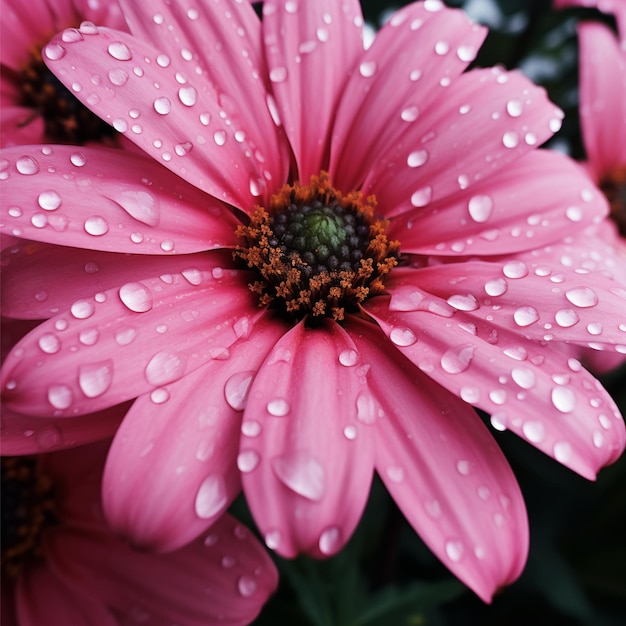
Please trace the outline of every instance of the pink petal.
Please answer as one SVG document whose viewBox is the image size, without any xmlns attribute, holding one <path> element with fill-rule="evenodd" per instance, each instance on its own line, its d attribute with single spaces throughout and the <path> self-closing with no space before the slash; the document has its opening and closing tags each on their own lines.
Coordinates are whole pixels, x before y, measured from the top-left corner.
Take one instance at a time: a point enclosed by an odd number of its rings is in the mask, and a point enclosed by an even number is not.
<svg viewBox="0 0 626 626">
<path fill-rule="evenodd" d="M 103 605 L 111 608 L 125 623 L 146 621 L 159 624 L 183 624 L 187 626 L 242 625 L 252 622 L 277 585 L 276 569 L 261 545 L 245 527 L 229 516 L 222 516 L 206 534 L 182 549 L 165 555 L 158 555 L 136 550 L 107 533 L 82 533 L 59 530 L 49 537 L 48 553 L 56 574 L 71 582 L 77 597 L 96 596 Z"/>
<path fill-rule="evenodd" d="M 584 23 L 579 26 L 580 54 L 580 113 L 585 147 L 590 165 L 599 179 L 619 166 L 626 165 L 626 56 L 613 33 L 605 26 L 598 23 Z"/>
<path fill-rule="evenodd" d="M 50 619 L 52 615 L 55 623 L 76 626 L 118 626 L 118 621 L 114 617 L 111 611 L 102 603 L 94 600 L 90 591 L 79 593 L 73 584 L 64 582 L 44 565 L 36 565 L 27 569 L 19 578 L 16 592 L 17 614 L 17 619 L 20 626 L 39 626 L 50 623 Z"/>
<path fill-rule="evenodd" d="M 604 216 L 608 210 L 605 198 L 597 189 L 594 183 L 578 165 L 565 156 L 553 151 L 537 150 L 512 163 L 496 175 L 482 179 L 453 194 L 420 208 L 402 214 L 392 219 L 389 231 L 390 237 L 399 239 L 403 253 L 447 255 L 488 254 L 503 254 L 545 245 L 571 232 L 579 232 L 583 224 L 590 224 Z"/>
<path fill-rule="evenodd" d="M 235 344 L 227 360 L 211 361 L 181 380 L 138 398 L 124 420 L 114 440 L 107 461 L 103 482 L 103 498 L 108 520 L 117 533 L 129 539 L 133 545 L 160 551 L 173 550 L 187 543 L 207 528 L 230 504 L 242 488 L 236 464 L 241 424 L 241 410 L 250 381 L 265 356 L 283 332 L 283 328 L 272 320 L 261 320 L 255 326 L 249 339 Z"/>
<path fill-rule="evenodd" d="M 115 406 L 90 415 L 73 418 L 42 418 L 18 414 L 7 407 L 3 408 L 2 454 L 11 456 L 40 454 L 46 452 L 79 446 L 95 441 L 112 437 L 127 410 L 128 406 Z"/>
<path fill-rule="evenodd" d="M 44 127 L 42 118 L 32 110 L 24 107 L 16 106 L 2 106 L 1 114 L 0 147 L 3 147 L 36 143 L 44 141 Z"/>
<path fill-rule="evenodd" d="M 126 151 L 82 147 L 60 146 L 30 147 L 22 146 L 3 150 L 9 188 L 3 191 L 4 204 L 9 208 L 1 230 L 10 235 L 51 243 L 90 249 L 141 254 L 182 254 L 233 245 L 236 220 L 223 204 L 185 183 L 149 158 Z"/>
<path fill-rule="evenodd" d="M 3 253 L 2 310 L 4 316 L 16 318 L 41 320 L 49 318 L 69 309 L 76 301 L 88 299 L 129 282 L 182 272 L 192 267 L 206 265 L 205 254 L 167 256 L 127 255 L 71 248 L 21 240 Z M 233 264 L 227 253 L 218 256 L 226 267 Z"/>
<path fill-rule="evenodd" d="M 504 327 L 497 328 L 461 311 L 446 316 L 434 314 L 425 310 L 397 311 L 398 301 L 391 300 L 391 306 L 381 298 L 367 307 L 367 312 L 372 315 L 399 350 L 428 375 L 457 396 L 491 414 L 494 427 L 501 429 L 508 428 L 563 464 L 589 479 L 593 479 L 600 468 L 616 460 L 626 444 L 626 434 L 623 420 L 609 395 L 592 376 L 581 367 L 579 362 L 563 353 L 555 346 L 548 351 L 543 344 L 525 340 L 521 334 Z"/>
<path fill-rule="evenodd" d="M 72 43 L 65 43 L 59 34 L 44 48 L 43 56 L 50 68 L 76 95 L 84 104 L 158 161 L 199 189 L 244 209 L 251 209 L 254 204 L 252 196 L 264 191 L 265 179 L 262 171 L 272 166 L 274 160 L 264 146 L 256 146 L 248 138 L 248 129 L 234 125 L 217 102 L 213 88 L 204 77 L 189 70 L 178 57 L 173 59 L 140 40 L 122 32 L 99 28 L 97 35 L 86 33 Z"/>
<path fill-rule="evenodd" d="M 545 90 L 536 86 L 518 72 L 505 72 L 499 68 L 473 70 L 461 76 L 448 87 L 445 94 L 422 112 L 413 123 L 406 124 L 402 142 L 385 146 L 386 150 L 380 153 L 365 182 L 365 191 L 375 193 L 382 212 L 388 217 L 416 209 L 422 209 L 456 194 L 480 180 L 488 178 L 495 189 L 499 175 L 511 164 L 550 137 L 561 126 L 562 112 L 547 100 Z"/>
<path fill-rule="evenodd" d="M 359 64 L 354 70 L 344 89 L 332 135 L 330 173 L 335 185 L 343 189 L 360 188 L 363 181 L 389 147 L 404 143 L 400 140 L 411 126 L 412 120 L 434 104 L 438 109 L 446 93 L 439 81 L 455 80 L 474 57 L 486 34 L 486 30 L 471 22 L 462 11 L 448 9 L 437 3 L 413 3 L 396 13 L 377 34 L 373 44 L 363 55 Z"/>
<path fill-rule="evenodd" d="M 252 384 L 244 412 L 243 435 L 238 461 L 247 501 L 267 545 L 287 558 L 302 552 L 319 557 L 337 553 L 350 537 L 366 504 L 373 473 L 373 437 L 372 424 L 376 418 L 374 402 L 365 385 L 366 366 L 360 364 L 352 341 L 336 323 L 330 322 L 312 331 L 300 323 L 282 337 L 264 363 Z"/>
<path fill-rule="evenodd" d="M 44 322 L 23 339 L 10 353 L 3 366 L 4 401 L 17 412 L 41 416 L 73 416 L 96 411 L 148 392 L 179 379 L 213 358 L 227 358 L 229 346 L 250 332 L 259 313 L 255 298 L 246 287 L 246 273 L 221 269 L 219 255 L 206 253 L 204 259 L 178 274 L 164 274 L 160 277 L 131 282 L 75 303 L 68 312 Z"/>
<path fill-rule="evenodd" d="M 289 163 L 289 156 L 284 142 L 279 140 L 276 126 L 265 103 L 268 98 L 269 83 L 262 51 L 261 23 L 249 2 L 229 3 L 228 8 L 217 2 L 203 2 L 189 10 L 176 3 L 160 5 L 157 20 L 152 6 L 126 0 L 122 5 L 133 35 L 151 44 L 172 59 L 193 57 L 193 60 L 213 84 L 221 105 L 237 128 L 243 129 L 257 147 L 261 147 L 267 157 L 271 158 L 268 169 L 274 179 L 280 181 L 286 180 Z"/>
<path fill-rule="evenodd" d="M 266 0 L 263 5 L 263 33 L 270 80 L 281 120 L 295 155 L 299 180 L 308 182 L 311 176 L 328 167 L 328 142 L 337 104 L 350 70 L 363 51 L 362 36 L 363 19 L 359 2 L 355 0 L 340 3 L 335 0 L 319 0 L 297 4 Z"/>
<path fill-rule="evenodd" d="M 372 364 L 368 385 L 386 415 L 379 420 L 376 450 L 376 468 L 386 486 L 413 527 L 448 568 L 488 603 L 500 587 L 514 581 L 520 575 L 526 560 L 529 540 L 526 513 L 521 493 L 505 457 L 474 411 L 398 355 L 379 330 L 369 323 L 358 322 L 350 332 L 363 359 Z"/>
</svg>

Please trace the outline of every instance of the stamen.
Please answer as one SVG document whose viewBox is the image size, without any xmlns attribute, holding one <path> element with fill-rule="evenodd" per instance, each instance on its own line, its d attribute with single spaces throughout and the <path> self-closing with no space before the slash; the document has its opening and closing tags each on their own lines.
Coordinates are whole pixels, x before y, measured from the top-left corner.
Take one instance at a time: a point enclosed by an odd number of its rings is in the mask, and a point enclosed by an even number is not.
<svg viewBox="0 0 626 626">
<path fill-rule="evenodd" d="M 361 192 L 352 192 L 345 195 L 331 186 L 327 172 L 312 177 L 309 185 L 286 185 L 271 198 L 268 209 L 257 206 L 248 225 L 239 226 L 236 233 L 242 243 L 235 248 L 234 255 L 259 273 L 261 279 L 250 283 L 249 288 L 259 296 L 259 305 L 277 307 L 294 319 L 330 317 L 338 321 L 343 320 L 346 313 L 356 311 L 360 303 L 384 290 L 384 278 L 399 261 L 399 242 L 387 240 L 386 222 L 374 219 L 376 201 L 374 197 L 364 198 Z"/>
</svg>

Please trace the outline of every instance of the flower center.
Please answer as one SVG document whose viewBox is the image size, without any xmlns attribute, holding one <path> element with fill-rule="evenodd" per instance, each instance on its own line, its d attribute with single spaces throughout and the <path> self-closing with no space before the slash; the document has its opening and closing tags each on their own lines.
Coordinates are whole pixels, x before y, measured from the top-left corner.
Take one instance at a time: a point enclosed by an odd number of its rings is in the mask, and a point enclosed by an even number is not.
<svg viewBox="0 0 626 626">
<path fill-rule="evenodd" d="M 600 182 L 600 187 L 608 199 L 610 206 L 610 217 L 614 220 L 618 227 L 620 234 L 626 238 L 626 166 L 622 166 L 613 171 Z"/>
<path fill-rule="evenodd" d="M 1 554 L 2 574 L 14 579 L 28 560 L 41 556 L 41 541 L 42 530 L 56 522 L 53 511 L 54 505 L 51 479 L 40 472 L 36 459 L 29 457 L 2 457 L 1 462 L 1 510 L 2 518 L 1 537 L 2 545 Z"/>
<path fill-rule="evenodd" d="M 240 225 L 236 232 L 241 244 L 235 248 L 234 257 L 242 260 L 259 275 L 259 280 L 248 285 L 259 297 L 259 304 L 280 309 L 293 319 L 330 317 L 340 322 L 347 312 L 355 312 L 364 300 L 385 290 L 383 279 L 399 261 L 399 242 L 387 240 L 386 222 L 374 219 L 375 197 L 364 198 L 360 191 L 344 195 L 330 185 L 328 174 L 323 172 L 318 176 L 312 176 L 310 184 L 305 186 L 298 183 L 287 185 L 271 198 L 269 208 L 256 207 L 248 225 Z"/>
<path fill-rule="evenodd" d="M 36 115 L 41 115 L 44 121 L 46 135 L 49 140 L 59 143 L 84 144 L 90 141 L 101 141 L 115 136 L 116 131 L 87 108 L 55 77 L 42 60 L 40 47 L 35 47 L 29 53 L 29 59 L 16 79 L 22 98 L 21 105 L 33 109 Z M 32 120 L 28 119 L 23 122 L 24 126 Z"/>
</svg>

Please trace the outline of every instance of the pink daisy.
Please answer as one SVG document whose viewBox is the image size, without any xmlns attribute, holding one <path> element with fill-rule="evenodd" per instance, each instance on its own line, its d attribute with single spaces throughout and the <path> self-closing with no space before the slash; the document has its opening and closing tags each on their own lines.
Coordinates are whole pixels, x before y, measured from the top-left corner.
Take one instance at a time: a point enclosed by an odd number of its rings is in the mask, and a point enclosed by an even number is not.
<svg viewBox="0 0 626 626">
<path fill-rule="evenodd" d="M 207 2 L 190 9 L 176 2 L 154 8 L 123 2 L 131 34 L 90 26 L 55 38 L 43 51 L 52 69 L 67 84 L 80 84 L 79 98 L 149 154 L 54 146 L 3 150 L 4 233 L 32 241 L 11 247 L 4 256 L 4 316 L 21 319 L 46 319 L 13 348 L 2 369 L 5 404 L 21 414 L 57 417 L 56 425 L 135 398 L 113 440 L 104 475 L 104 506 L 113 527 L 139 545 L 174 550 L 203 532 L 242 489 L 268 546 L 289 558 L 301 552 L 320 557 L 336 553 L 350 537 L 363 511 L 375 470 L 416 530 L 440 559 L 484 600 L 519 575 L 527 556 L 528 530 L 523 499 L 508 463 L 472 406 L 488 411 L 496 428 L 508 428 L 588 479 L 619 456 L 625 445 L 624 423 L 611 398 L 565 349 L 567 343 L 588 343 L 587 323 L 602 324 L 596 343 L 609 351 L 626 349 L 622 312 L 626 296 L 609 277 L 574 265 L 564 268 L 544 247 L 601 220 L 608 210 L 603 196 L 575 164 L 559 154 L 534 149 L 559 128 L 562 113 L 522 74 L 495 69 L 466 71 L 486 31 L 436 0 L 413 4 L 396 13 L 365 52 L 361 40 L 363 20 L 357 0 L 265 1 L 261 21 L 247 2 Z M 574 311 L 582 324 L 558 325 L 562 311 Z M 505 255 L 542 249 L 526 261 Z"/>
<path fill-rule="evenodd" d="M 41 57 L 41 49 L 54 34 L 66 28 L 79 26 L 84 20 L 113 27 L 122 28 L 124 23 L 119 6 L 115 0 L 96 2 L 85 0 L 34 0 L 26 6 L 19 0 L 2 0 L 0 30 L 1 73 L 0 80 L 0 120 L 1 124 L 0 145 L 5 146 L 42 142 L 83 143 L 91 140 L 112 141 L 115 132 L 75 99 L 70 85 L 67 90 L 45 66 Z"/>
<path fill-rule="evenodd" d="M 165 555 L 156 555 L 134 549 L 114 535 L 106 525 L 101 508 L 100 482 L 107 447 L 105 442 L 37 457 L 2 457 L 3 544 L 2 549 L 2 589 L 3 623 L 33 626 L 55 624 L 78 626 L 114 626 L 118 624 L 180 624 L 203 626 L 214 624 L 247 625 L 254 619 L 277 584 L 277 570 L 262 546 L 245 527 L 226 514 L 216 522 L 210 531 L 179 550 Z"/>
</svg>

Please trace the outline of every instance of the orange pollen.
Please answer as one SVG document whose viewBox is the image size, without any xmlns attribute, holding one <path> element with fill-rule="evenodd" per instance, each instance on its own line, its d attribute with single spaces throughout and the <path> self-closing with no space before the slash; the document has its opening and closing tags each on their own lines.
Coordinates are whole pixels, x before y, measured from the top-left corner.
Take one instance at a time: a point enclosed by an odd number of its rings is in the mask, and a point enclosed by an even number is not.
<svg viewBox="0 0 626 626">
<path fill-rule="evenodd" d="M 286 185 L 271 198 L 268 209 L 257 205 L 248 224 L 238 226 L 236 232 L 239 242 L 234 251 L 234 256 L 256 271 L 259 278 L 249 285 L 250 290 L 259 295 L 259 306 L 270 306 L 281 310 L 293 319 L 329 317 L 337 321 L 343 320 L 347 312 L 354 312 L 365 299 L 384 292 L 384 278 L 399 262 L 399 242 L 389 240 L 386 233 L 387 222 L 375 219 L 376 199 L 372 196 L 364 198 L 362 192 L 354 191 L 345 195 L 331 186 L 328 174 L 324 171 L 318 176 L 312 176 L 309 184 Z"/>
</svg>

